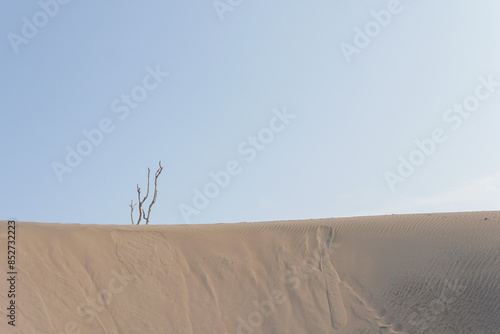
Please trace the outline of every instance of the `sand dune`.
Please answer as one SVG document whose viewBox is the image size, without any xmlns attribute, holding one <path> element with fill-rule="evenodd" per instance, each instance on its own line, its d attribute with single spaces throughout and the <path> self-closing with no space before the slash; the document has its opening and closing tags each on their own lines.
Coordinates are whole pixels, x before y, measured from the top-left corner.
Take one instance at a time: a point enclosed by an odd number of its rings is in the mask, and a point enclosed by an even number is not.
<svg viewBox="0 0 500 334">
<path fill-rule="evenodd" d="M 17 223 L 16 327 L 8 326 L 6 317 L 8 281 L 1 279 L 0 304 L 4 312 L 0 326 L 0 333 L 162 333 L 173 334 L 218 333 L 223 334 L 248 333 L 349 333 L 360 334 L 391 333 L 500 333 L 500 212 L 404 215 L 298 221 L 205 225 L 151 226 L 129 226 Z M 2 276 L 7 277 L 6 242 L 7 221 L 0 224 Z"/>
</svg>

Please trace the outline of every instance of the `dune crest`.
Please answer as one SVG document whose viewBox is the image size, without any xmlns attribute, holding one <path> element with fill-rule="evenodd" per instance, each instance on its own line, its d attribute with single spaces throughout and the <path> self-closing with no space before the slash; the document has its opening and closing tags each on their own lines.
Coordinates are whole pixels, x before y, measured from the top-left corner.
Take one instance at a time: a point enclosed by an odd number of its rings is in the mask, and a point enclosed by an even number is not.
<svg viewBox="0 0 500 334">
<path fill-rule="evenodd" d="M 478 212 L 472 213 L 401 215 L 296 221 L 206 225 L 148 226 L 129 226 L 17 223 L 18 272 L 17 325 L 14 332 L 4 319 L 0 324 L 1 333 L 177 333 L 181 334 L 214 333 L 226 334 L 289 333 L 393 334 L 398 333 L 464 333 L 498 334 L 500 329 L 500 212 Z M 6 284 L 3 279 L 0 305 L 7 305 Z M 2 271 L 7 273 L 7 262 L 1 261 Z M 6 258 L 6 247 L 2 246 L 2 258 Z M 6 231 L 6 221 L 0 227 Z"/>
</svg>

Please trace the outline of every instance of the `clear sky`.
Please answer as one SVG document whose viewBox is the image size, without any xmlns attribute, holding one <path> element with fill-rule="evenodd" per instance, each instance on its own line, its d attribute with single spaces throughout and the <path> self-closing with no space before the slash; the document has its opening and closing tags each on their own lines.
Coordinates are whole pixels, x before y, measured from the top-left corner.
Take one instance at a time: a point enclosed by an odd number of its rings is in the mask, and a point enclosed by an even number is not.
<svg viewBox="0 0 500 334">
<path fill-rule="evenodd" d="M 130 224 L 130 200 L 137 200 L 136 183 L 145 190 L 147 167 L 154 173 L 160 158 L 165 168 L 158 181 L 158 198 L 151 215 L 151 224 L 221 223 L 424 212 L 495 210 L 500 208 L 500 130 L 500 45 L 498 41 L 500 2 L 492 0 L 472 1 L 305 1 L 115 1 L 44 0 L 40 1 L 5 1 L 0 5 L 1 51 L 1 127 L 0 218 L 28 221 L 99 224 Z"/>
</svg>

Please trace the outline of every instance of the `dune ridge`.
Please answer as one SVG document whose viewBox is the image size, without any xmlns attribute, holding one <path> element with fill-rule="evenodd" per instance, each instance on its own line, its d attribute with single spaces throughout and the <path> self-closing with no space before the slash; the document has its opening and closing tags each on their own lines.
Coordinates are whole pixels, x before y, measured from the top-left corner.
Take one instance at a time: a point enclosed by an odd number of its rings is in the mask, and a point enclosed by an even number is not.
<svg viewBox="0 0 500 334">
<path fill-rule="evenodd" d="M 500 334 L 500 212 L 475 212 L 340 218 L 293 221 L 204 225 L 159 225 L 137 226 L 17 223 L 18 278 L 17 285 L 17 324 L 14 330 L 5 319 L 0 323 L 0 333 L 173 333 L 186 334 L 209 333 L 231 334 L 270 333 L 352 333 L 356 334 L 437 333 L 468 333 Z M 6 280 L 2 279 L 0 302 L 3 308 L 8 305 Z M 2 258 L 6 259 L 6 241 L 3 235 L 0 243 Z M 0 262 L 3 275 L 7 272 L 6 260 Z M 0 227 L 2 233 L 8 229 L 4 220 Z"/>
</svg>

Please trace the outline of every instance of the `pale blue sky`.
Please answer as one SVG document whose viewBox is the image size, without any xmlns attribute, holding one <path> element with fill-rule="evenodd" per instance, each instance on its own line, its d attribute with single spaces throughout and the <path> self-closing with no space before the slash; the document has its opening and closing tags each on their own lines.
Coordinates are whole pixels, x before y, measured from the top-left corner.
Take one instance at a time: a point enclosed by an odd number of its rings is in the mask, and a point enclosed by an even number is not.
<svg viewBox="0 0 500 334">
<path fill-rule="evenodd" d="M 499 153 L 500 89 L 478 88 L 485 98 L 456 131 L 443 117 L 448 109 L 474 95 L 482 77 L 500 83 L 500 45 L 498 41 L 500 3 L 490 0 L 480 2 L 458 1 L 375 1 L 356 3 L 341 1 L 243 1 L 220 18 L 212 1 L 76 1 L 47 7 L 53 17 L 39 12 L 43 9 L 37 1 L 11 2 L 1 4 L 1 74 L 2 172 L 0 176 L 0 217 L 29 221 L 100 224 L 130 224 L 128 203 L 136 197 L 136 182 L 145 189 L 147 166 L 154 171 L 160 158 L 165 168 L 159 180 L 159 194 L 150 219 L 152 224 L 219 223 L 422 212 L 496 210 L 500 205 L 500 157 Z M 442 128 L 447 137 L 412 175 L 391 189 L 385 178 L 386 171 L 397 172 L 400 156 L 408 158 L 417 147 L 414 141 L 429 138 L 435 128 Z M 53 168 L 54 161 L 64 165 L 68 146 L 74 149 L 86 138 L 81 131 L 97 128 L 103 119 L 109 119 L 114 128 L 71 173 L 64 173 L 61 183 Z M 276 112 L 285 110 L 295 116 L 250 163 L 238 149 L 247 139 L 268 127 Z M 142 84 L 145 77 L 156 68 L 169 73 L 123 120 L 112 109 L 113 102 Z M 202 209 L 194 208 L 194 188 L 202 190 L 211 180 L 209 172 L 223 170 L 232 159 L 239 163 L 242 171 Z M 359 48 L 348 62 L 341 49 L 342 42 L 355 46 L 356 28 L 365 29 L 374 19 L 371 12 L 389 8 L 398 8 L 365 48 Z M 42 25 L 34 36 L 24 37 L 33 21 Z M 182 203 L 199 211 L 186 217 L 179 208 Z M 12 42 L 14 34 L 25 43 Z"/>
</svg>

